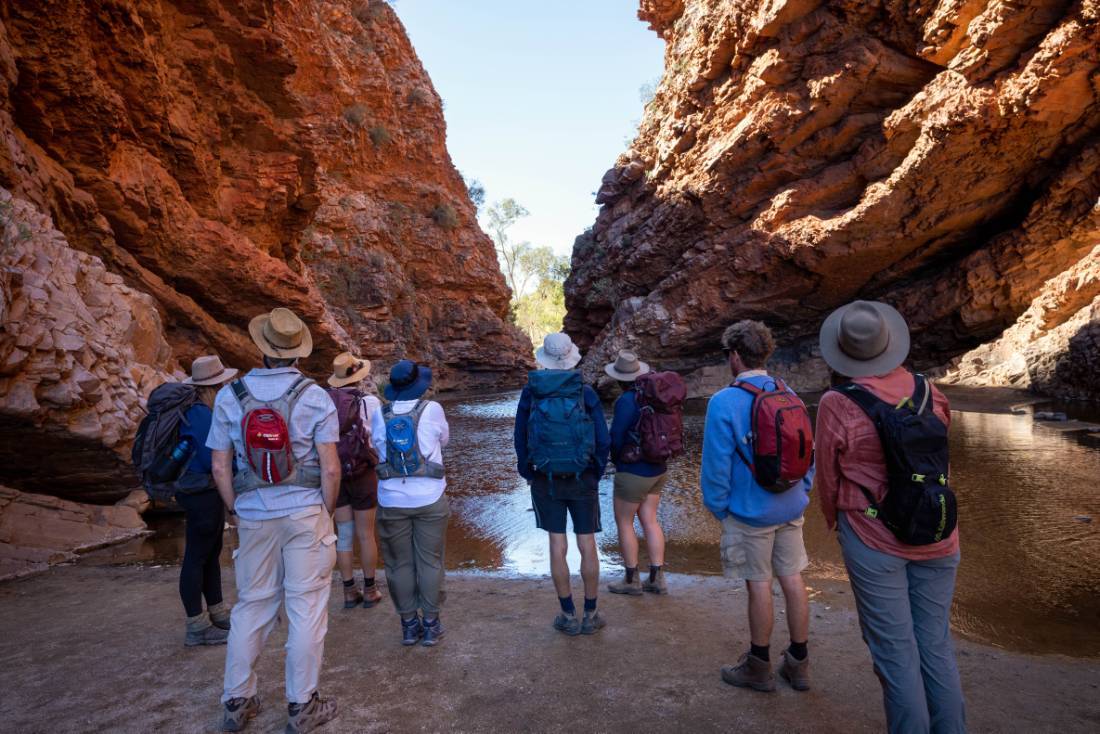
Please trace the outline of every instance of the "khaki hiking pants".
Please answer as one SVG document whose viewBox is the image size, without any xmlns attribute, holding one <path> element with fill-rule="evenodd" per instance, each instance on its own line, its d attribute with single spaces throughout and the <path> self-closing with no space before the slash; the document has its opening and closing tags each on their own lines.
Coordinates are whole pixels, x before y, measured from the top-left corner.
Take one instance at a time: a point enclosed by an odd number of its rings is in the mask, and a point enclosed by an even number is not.
<svg viewBox="0 0 1100 734">
<path fill-rule="evenodd" d="M 445 572 L 444 565 L 445 536 L 450 512 L 448 499 L 443 495 L 435 503 L 417 508 L 393 508 L 379 507 L 377 518 L 377 533 L 381 546 L 388 588 L 398 614 L 410 614 L 420 610 L 429 615 L 438 615 L 442 605 L 442 590 Z"/>
<path fill-rule="evenodd" d="M 321 505 L 281 518 L 259 521 L 239 520 L 239 548 L 234 554 L 238 601 L 232 610 L 230 634 L 228 640 L 222 701 L 253 696 L 257 691 L 256 662 L 275 623 L 280 606 L 284 601 L 288 628 L 285 675 L 286 695 L 290 703 L 307 703 L 317 689 L 328 623 L 328 606 L 335 555 L 335 539 L 332 518 Z"/>
</svg>

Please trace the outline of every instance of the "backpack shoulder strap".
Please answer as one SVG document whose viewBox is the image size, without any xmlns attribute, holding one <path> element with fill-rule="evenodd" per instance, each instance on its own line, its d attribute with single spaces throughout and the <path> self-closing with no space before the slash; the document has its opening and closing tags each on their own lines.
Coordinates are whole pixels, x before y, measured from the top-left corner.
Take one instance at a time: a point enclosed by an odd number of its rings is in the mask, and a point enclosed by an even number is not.
<svg viewBox="0 0 1100 734">
<path fill-rule="evenodd" d="M 241 377 L 230 382 L 231 389 L 239 403 L 244 406 L 246 401 L 252 398 L 251 393 Z"/>
<path fill-rule="evenodd" d="M 922 374 L 914 373 L 914 392 L 912 398 L 913 409 L 919 415 L 923 413 L 930 403 L 931 395 L 931 390 L 927 378 Z"/>
<path fill-rule="evenodd" d="M 284 394 L 283 398 L 287 407 L 285 418 L 289 421 L 291 415 L 297 403 L 308 388 L 316 384 L 313 380 L 303 375 L 299 375 Z"/>
<path fill-rule="evenodd" d="M 850 382 L 843 385 L 831 388 L 830 391 L 840 393 L 855 403 L 874 421 L 880 406 L 884 404 L 878 397 L 864 387 L 853 382 Z"/>
</svg>

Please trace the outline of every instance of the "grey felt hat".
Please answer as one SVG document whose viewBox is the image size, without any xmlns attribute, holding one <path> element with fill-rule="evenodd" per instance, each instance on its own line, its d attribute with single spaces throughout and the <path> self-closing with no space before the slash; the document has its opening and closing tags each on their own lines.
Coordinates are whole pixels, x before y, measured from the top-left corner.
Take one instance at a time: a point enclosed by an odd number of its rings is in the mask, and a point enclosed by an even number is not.
<svg viewBox="0 0 1100 734">
<path fill-rule="evenodd" d="M 632 382 L 642 375 L 646 374 L 652 370 L 647 363 L 640 361 L 637 355 L 630 351 L 620 351 L 615 361 L 604 366 L 604 371 L 614 379 L 626 382 Z"/>
<path fill-rule="evenodd" d="M 885 303 L 870 301 L 856 301 L 837 309 L 826 318 L 820 330 L 820 346 L 823 358 L 832 369 L 846 377 L 861 377 L 883 375 L 892 371 L 904 362 L 910 350 L 910 334 L 904 318 L 897 310 Z"/>
</svg>

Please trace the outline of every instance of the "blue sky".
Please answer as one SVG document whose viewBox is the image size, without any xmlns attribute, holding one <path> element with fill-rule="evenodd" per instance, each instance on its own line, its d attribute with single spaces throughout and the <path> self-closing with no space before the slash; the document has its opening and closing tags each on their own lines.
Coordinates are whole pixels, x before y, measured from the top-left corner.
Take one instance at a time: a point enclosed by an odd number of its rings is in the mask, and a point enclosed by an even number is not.
<svg viewBox="0 0 1100 734">
<path fill-rule="evenodd" d="M 637 0 L 560 0 L 554 3 L 531 0 L 398 0 L 394 6 L 444 103 L 448 129 L 448 149 L 462 174 L 480 179 L 486 187 L 488 202 L 512 196 L 532 213 L 512 231 L 517 238 L 551 246 L 562 255 L 570 252 L 574 238 L 593 222 L 597 211 L 592 196 L 605 172 L 624 148 L 643 112 L 638 88 L 660 76 L 663 66 L 663 42 L 636 17 Z"/>
</svg>

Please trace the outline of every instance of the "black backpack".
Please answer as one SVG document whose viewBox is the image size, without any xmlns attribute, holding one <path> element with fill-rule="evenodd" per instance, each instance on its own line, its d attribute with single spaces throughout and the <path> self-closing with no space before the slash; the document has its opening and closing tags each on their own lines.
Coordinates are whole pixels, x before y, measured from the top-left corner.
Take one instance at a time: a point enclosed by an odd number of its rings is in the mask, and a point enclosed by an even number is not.
<svg viewBox="0 0 1100 734">
<path fill-rule="evenodd" d="M 918 546 L 936 543 L 950 536 L 957 524 L 956 497 L 948 485 L 949 458 L 947 428 L 931 409 L 931 390 L 924 375 L 916 374 L 914 395 L 895 406 L 881 400 L 867 389 L 852 382 L 833 388 L 857 404 L 873 422 L 881 441 L 888 475 L 887 493 L 881 503 L 876 503 L 868 490 L 860 487 L 870 504 L 867 514 L 881 520 L 902 543 Z"/>
<path fill-rule="evenodd" d="M 181 424 L 186 424 L 186 411 L 199 401 L 195 386 L 179 383 L 165 383 L 152 391 L 147 402 L 147 413 L 138 427 L 131 453 L 131 458 L 143 486 L 151 499 L 166 502 L 172 500 L 177 492 L 193 492 L 207 489 L 212 485 L 210 477 L 188 477 L 186 481 L 181 481 L 194 449 L 182 461 L 173 459 L 172 453 L 180 442 L 179 429 Z"/>
</svg>

